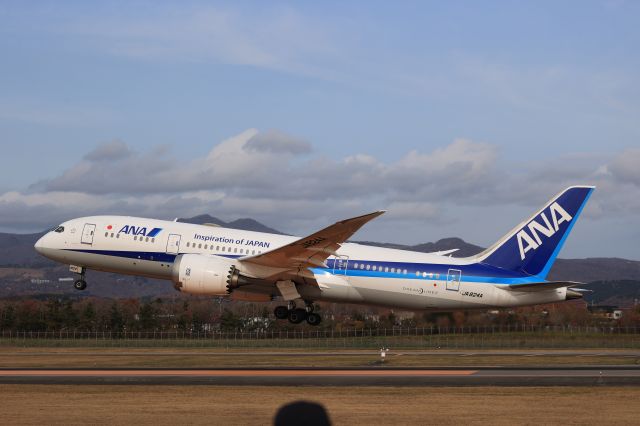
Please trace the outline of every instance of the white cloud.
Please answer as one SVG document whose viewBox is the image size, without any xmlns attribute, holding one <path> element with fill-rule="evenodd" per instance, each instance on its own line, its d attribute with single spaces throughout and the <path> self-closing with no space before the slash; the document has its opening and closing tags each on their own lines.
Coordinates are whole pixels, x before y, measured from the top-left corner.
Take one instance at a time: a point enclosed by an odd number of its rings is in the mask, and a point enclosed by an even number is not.
<svg viewBox="0 0 640 426">
<path fill-rule="evenodd" d="M 477 207 L 493 216 L 508 206 L 521 206 L 533 210 L 567 185 L 594 184 L 599 186 L 584 215 L 594 220 L 608 220 L 613 216 L 638 226 L 637 212 L 640 208 L 640 188 L 637 178 L 638 150 L 632 149 L 610 158 L 576 153 L 549 161 L 515 165 L 504 164 L 495 145 L 460 139 L 430 152 L 412 151 L 392 162 L 386 162 L 367 154 L 359 154 L 336 160 L 313 154 L 309 143 L 279 131 L 261 132 L 249 129 L 214 146 L 205 157 L 175 163 L 164 146 L 145 152 L 136 152 L 123 142 L 110 142 L 96 147 L 60 175 L 34 184 L 26 191 L 13 191 L 0 194 L 0 228 L 14 230 L 40 230 L 69 218 L 95 214 L 120 214 L 169 219 L 207 213 L 226 219 L 252 217 L 283 231 L 294 233 L 308 231 L 335 220 L 379 209 L 387 209 L 388 213 L 380 220 L 380 226 L 393 236 L 397 227 L 425 229 L 450 225 L 461 220 L 457 211 Z M 505 218 L 510 226 L 520 218 Z M 413 234 L 398 239 L 412 238 Z"/>
<path fill-rule="evenodd" d="M 616 156 L 609 166 L 607 167 L 607 171 L 613 175 L 618 181 L 625 183 L 631 183 L 639 187 L 640 187 L 640 148 L 630 148 Z"/>
<path fill-rule="evenodd" d="M 269 130 L 262 133 L 258 133 L 249 139 L 244 146 L 244 149 L 264 152 L 294 154 L 303 154 L 311 152 L 311 145 L 306 141 L 299 138 L 293 137 L 277 130 Z"/>
<path fill-rule="evenodd" d="M 85 155 L 85 159 L 93 162 L 104 161 L 115 161 L 129 157 L 132 153 L 128 146 L 121 141 L 116 140 L 102 144 L 97 147 L 92 151 Z"/>
</svg>

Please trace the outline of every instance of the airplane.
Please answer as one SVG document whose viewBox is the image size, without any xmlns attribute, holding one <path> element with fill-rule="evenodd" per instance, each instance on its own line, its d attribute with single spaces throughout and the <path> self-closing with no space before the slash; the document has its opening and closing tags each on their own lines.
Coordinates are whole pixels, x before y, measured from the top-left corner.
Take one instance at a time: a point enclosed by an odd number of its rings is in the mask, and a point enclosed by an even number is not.
<svg viewBox="0 0 640 426">
<path fill-rule="evenodd" d="M 80 291 L 86 288 L 85 274 L 88 269 L 171 280 L 178 291 L 195 295 L 230 296 L 236 300 L 267 302 L 277 299 L 285 302 L 274 309 L 274 317 L 298 324 L 304 321 L 311 325 L 319 325 L 321 317 L 314 309 L 314 302 L 319 301 L 365 304 L 403 309 L 441 311 L 504 308 L 558 302 L 582 297 L 580 283 L 568 281 L 546 281 L 547 276 L 560 250 L 595 188 L 591 186 L 572 186 L 559 193 L 540 209 L 483 252 L 473 256 L 456 258 L 449 255 L 456 250 L 433 253 L 426 253 L 370 246 L 347 242 L 363 225 L 385 212 L 379 211 L 340 221 L 303 238 L 219 227 L 123 216 L 91 216 L 67 221 L 49 231 L 36 242 L 35 250 L 43 256 L 70 266 L 70 271 L 79 275 L 73 286 Z"/>
</svg>

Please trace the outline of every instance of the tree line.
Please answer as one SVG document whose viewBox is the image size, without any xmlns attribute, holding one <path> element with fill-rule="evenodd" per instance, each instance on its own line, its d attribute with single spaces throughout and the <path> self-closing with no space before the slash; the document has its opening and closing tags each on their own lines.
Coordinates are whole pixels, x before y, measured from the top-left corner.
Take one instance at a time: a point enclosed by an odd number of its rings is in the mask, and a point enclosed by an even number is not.
<svg viewBox="0 0 640 426">
<path fill-rule="evenodd" d="M 298 330 L 302 327 L 311 327 L 305 324 L 293 325 L 286 321 L 276 321 L 271 313 L 275 304 L 264 304 L 244 302 L 234 302 L 220 298 L 188 298 L 141 300 L 137 299 L 101 299 L 97 298 L 69 299 L 53 297 L 45 300 L 30 299 L 12 300 L 0 300 L 0 330 L 29 331 L 61 331 L 65 330 L 122 332 L 127 331 L 172 331 L 177 330 L 190 332 L 213 331 L 263 331 Z M 591 325 L 640 326 L 640 306 L 627 310 L 621 319 L 613 320 L 589 313 L 584 302 L 577 302 L 521 308 L 510 310 L 440 313 L 396 311 L 388 309 L 338 304 L 318 304 L 317 309 L 324 319 L 319 328 L 332 329 L 415 327 L 454 327 L 504 325 L 510 324 L 587 326 Z"/>
</svg>

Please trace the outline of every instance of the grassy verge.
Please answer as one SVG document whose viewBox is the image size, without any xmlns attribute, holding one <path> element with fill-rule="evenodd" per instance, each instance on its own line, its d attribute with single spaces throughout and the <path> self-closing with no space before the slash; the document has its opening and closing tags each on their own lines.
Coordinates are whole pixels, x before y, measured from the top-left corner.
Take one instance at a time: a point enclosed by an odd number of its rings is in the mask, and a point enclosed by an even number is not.
<svg viewBox="0 0 640 426">
<path fill-rule="evenodd" d="M 2 416 L 4 424 L 136 424 L 140 425 L 187 424 L 261 425 L 272 423 L 273 416 L 282 405 L 300 399 L 322 403 L 334 424 L 364 425 L 431 424 L 451 425 L 468 424 L 490 424 L 494 425 L 535 424 L 587 425 L 604 424 L 637 424 L 637 405 L 631 402 L 640 399 L 640 388 L 574 388 L 570 387 L 550 388 L 457 388 L 303 387 L 141 386 L 0 385 L 0 396 L 3 402 Z"/>
</svg>

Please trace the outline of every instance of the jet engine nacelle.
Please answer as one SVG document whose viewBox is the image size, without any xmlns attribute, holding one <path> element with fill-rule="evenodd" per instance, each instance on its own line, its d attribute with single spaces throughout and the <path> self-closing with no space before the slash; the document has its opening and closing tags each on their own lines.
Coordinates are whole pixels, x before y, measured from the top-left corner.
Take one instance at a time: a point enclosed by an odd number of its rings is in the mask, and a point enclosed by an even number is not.
<svg viewBox="0 0 640 426">
<path fill-rule="evenodd" d="M 196 254 L 185 254 L 177 256 L 172 268 L 172 280 L 176 289 L 182 292 L 201 295 L 206 295 L 225 296 L 229 294 L 231 289 L 228 282 L 230 277 L 236 270 L 234 264 L 237 263 L 233 260 L 218 256 L 208 256 Z"/>
</svg>

